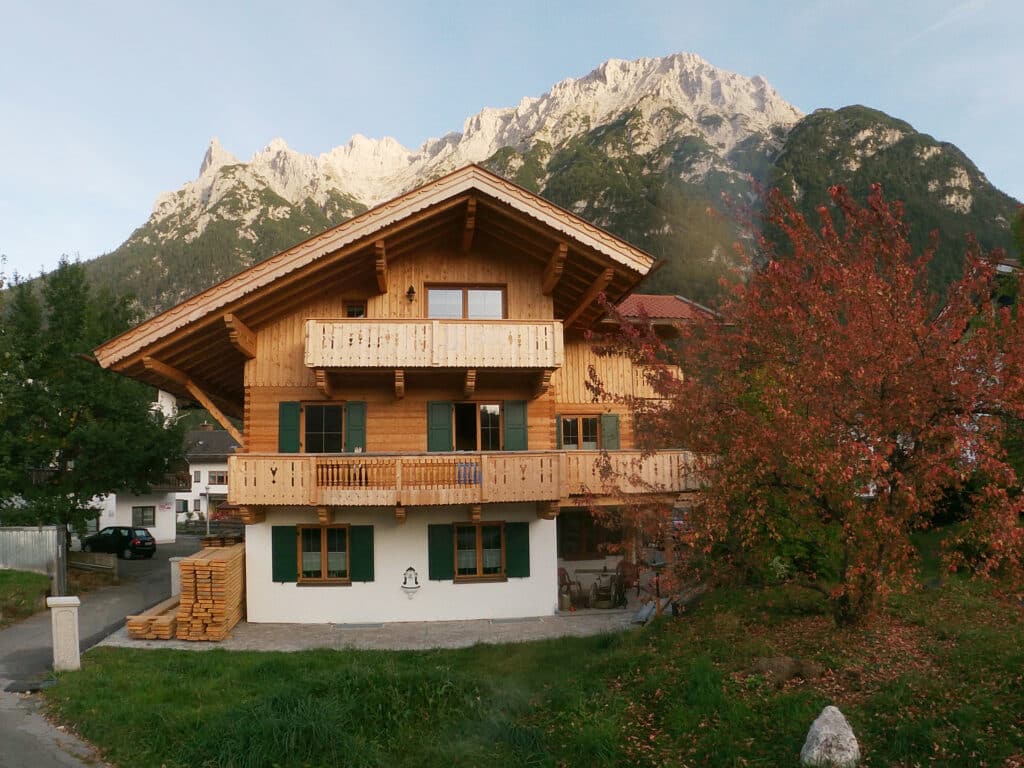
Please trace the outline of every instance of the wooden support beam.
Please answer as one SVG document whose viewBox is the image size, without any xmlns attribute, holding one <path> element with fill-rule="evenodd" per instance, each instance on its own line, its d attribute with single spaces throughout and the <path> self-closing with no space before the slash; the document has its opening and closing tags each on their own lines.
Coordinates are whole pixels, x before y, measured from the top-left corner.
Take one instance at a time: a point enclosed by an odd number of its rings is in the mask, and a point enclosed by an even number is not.
<svg viewBox="0 0 1024 768">
<path fill-rule="evenodd" d="M 545 295 L 551 295 L 555 287 L 561 278 L 567 258 L 568 244 L 564 242 L 560 242 L 555 249 L 550 257 L 543 276 L 542 287 L 542 293 Z"/>
<path fill-rule="evenodd" d="M 395 508 L 395 515 L 396 521 L 400 524 L 404 524 L 406 521 L 406 510 L 401 504 L 397 504 Z"/>
<path fill-rule="evenodd" d="M 476 386 L 477 373 L 476 369 L 467 369 L 465 376 L 464 391 L 464 397 L 468 399 L 473 396 Z"/>
<path fill-rule="evenodd" d="M 537 504 L 537 517 L 546 520 L 553 520 L 557 518 L 559 511 L 559 501 L 539 501 Z"/>
<path fill-rule="evenodd" d="M 314 374 L 316 385 L 328 399 L 333 399 L 333 388 L 330 381 L 329 373 L 326 369 L 320 368 L 314 368 Z"/>
<path fill-rule="evenodd" d="M 250 507 L 243 506 L 238 508 L 237 517 L 244 525 L 251 525 L 261 523 L 265 521 L 265 511 L 262 509 L 257 510 Z"/>
<path fill-rule="evenodd" d="M 374 243 L 375 251 L 375 269 L 378 289 L 381 294 L 387 293 L 388 287 L 388 276 L 385 241 L 379 240 Z"/>
<path fill-rule="evenodd" d="M 567 316 L 563 322 L 564 328 L 568 329 L 575 323 L 586 310 L 590 308 L 601 292 L 604 291 L 614 278 L 615 274 L 614 270 L 610 268 L 602 271 L 592 283 L 576 306 Z"/>
<path fill-rule="evenodd" d="M 404 369 L 396 369 L 394 373 L 394 383 L 396 399 L 402 399 L 405 395 L 405 384 Z"/>
<path fill-rule="evenodd" d="M 228 331 L 228 337 L 231 344 L 248 359 L 255 359 L 257 350 L 257 337 L 255 333 L 232 313 L 228 313 L 223 316 L 224 323 Z"/>
<path fill-rule="evenodd" d="M 481 520 L 481 514 L 482 504 L 471 504 L 469 512 L 470 520 L 474 523 L 479 523 Z"/>
<path fill-rule="evenodd" d="M 545 369 L 539 373 L 538 380 L 534 388 L 533 397 L 535 399 L 540 397 L 550 389 L 551 379 L 555 369 Z"/>
<path fill-rule="evenodd" d="M 329 525 L 333 523 L 334 519 L 333 509 L 331 507 L 323 506 L 317 506 L 317 515 L 319 524 L 324 525 Z"/>
<path fill-rule="evenodd" d="M 151 357 L 144 357 L 142 361 L 144 368 L 160 375 L 180 385 L 205 408 L 209 411 L 214 418 L 231 436 L 244 451 L 244 439 L 241 433 L 205 392 L 183 372 L 159 361 Z"/>
<path fill-rule="evenodd" d="M 476 211 L 477 203 L 475 198 L 472 197 L 467 200 L 467 208 L 462 240 L 461 249 L 463 253 L 467 253 L 471 250 L 475 230 L 476 218 Z"/>
</svg>

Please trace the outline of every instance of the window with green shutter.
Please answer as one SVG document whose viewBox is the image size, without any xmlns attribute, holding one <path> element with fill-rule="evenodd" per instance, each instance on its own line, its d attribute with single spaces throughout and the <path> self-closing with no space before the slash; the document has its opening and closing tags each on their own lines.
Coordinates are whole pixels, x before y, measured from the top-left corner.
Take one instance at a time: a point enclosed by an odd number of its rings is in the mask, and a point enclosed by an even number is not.
<svg viewBox="0 0 1024 768">
<path fill-rule="evenodd" d="M 428 525 L 428 576 L 430 580 L 452 580 L 454 576 L 454 535 L 453 526 L 449 524 L 438 524 L 436 525 Z"/>
<path fill-rule="evenodd" d="M 509 578 L 525 578 L 530 576 L 529 524 L 484 521 L 477 523 L 461 523 L 428 525 L 428 574 L 430 580 L 453 580 L 457 582 L 472 582 L 499 581 Z"/>
<path fill-rule="evenodd" d="M 297 453 L 300 449 L 300 438 L 301 404 L 297 402 L 279 402 L 279 443 L 278 452 L 283 453 Z"/>
<path fill-rule="evenodd" d="M 367 525 L 360 526 L 354 525 L 349 528 L 350 538 L 351 568 L 351 581 L 356 582 L 374 582 L 374 541 L 373 526 Z"/>
<path fill-rule="evenodd" d="M 504 420 L 504 449 L 510 451 L 527 450 L 527 406 L 526 401 L 518 400 L 512 400 L 503 402 Z"/>
<path fill-rule="evenodd" d="M 271 530 L 272 562 L 272 581 L 277 582 L 296 582 L 298 578 L 297 537 L 297 528 L 293 526 L 273 526 Z"/>
<path fill-rule="evenodd" d="M 526 578 L 530 576 L 529 523 L 525 522 L 505 523 L 506 559 L 506 577 L 511 578 Z"/>
<path fill-rule="evenodd" d="M 601 447 L 605 450 L 619 450 L 620 446 L 619 425 L 619 416 L 616 414 L 603 414 L 601 417 Z"/>
<path fill-rule="evenodd" d="M 453 401 L 429 401 L 427 405 L 427 450 L 431 452 L 449 452 L 453 450 L 453 436 L 452 423 Z"/>
<path fill-rule="evenodd" d="M 334 524 L 322 525 L 276 526 L 272 528 L 274 581 L 345 585 L 354 582 L 374 581 L 374 547 L 373 526 L 363 525 Z"/>
<path fill-rule="evenodd" d="M 345 404 L 345 441 L 344 448 L 346 452 L 366 451 L 366 403 L 362 401 L 350 401 Z"/>
</svg>

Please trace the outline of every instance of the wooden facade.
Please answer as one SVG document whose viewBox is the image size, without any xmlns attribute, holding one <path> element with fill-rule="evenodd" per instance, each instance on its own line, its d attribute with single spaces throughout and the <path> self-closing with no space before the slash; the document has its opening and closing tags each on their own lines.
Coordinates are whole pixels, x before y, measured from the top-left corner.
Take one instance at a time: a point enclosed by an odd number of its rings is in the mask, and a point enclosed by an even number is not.
<svg viewBox="0 0 1024 768">
<path fill-rule="evenodd" d="M 619 302 L 654 264 L 650 256 L 482 169 L 470 166 L 387 203 L 253 267 L 97 349 L 99 363 L 203 404 L 242 444 L 229 463 L 229 502 L 244 507 L 405 507 L 540 501 L 545 514 L 584 495 L 616 504 L 625 493 L 677 494 L 693 487 L 692 461 L 683 451 L 670 451 L 644 456 L 635 451 L 632 423 L 624 406 L 597 399 L 585 383 L 592 368 L 610 391 L 634 397 L 652 397 L 642 372 L 625 358 L 597 356 L 583 334 L 603 317 L 599 295 Z M 461 290 L 468 296 L 488 294 L 490 316 L 438 316 L 430 298 Z M 606 488 L 597 469 L 601 453 L 607 450 L 623 481 Z M 242 418 L 240 431 L 228 417 Z"/>
</svg>

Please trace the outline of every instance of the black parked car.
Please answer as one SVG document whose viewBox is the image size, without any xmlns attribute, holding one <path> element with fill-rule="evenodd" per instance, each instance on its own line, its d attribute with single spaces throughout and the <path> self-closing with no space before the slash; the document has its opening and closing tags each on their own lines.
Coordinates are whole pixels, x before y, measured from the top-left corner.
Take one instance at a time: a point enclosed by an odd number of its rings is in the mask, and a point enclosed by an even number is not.
<svg viewBox="0 0 1024 768">
<path fill-rule="evenodd" d="M 137 557 L 151 558 L 156 550 L 156 541 L 148 530 L 142 527 L 110 526 L 102 529 L 97 533 L 85 538 L 82 542 L 82 551 L 89 552 L 106 552 L 116 554 L 119 558 L 130 559 Z"/>
</svg>

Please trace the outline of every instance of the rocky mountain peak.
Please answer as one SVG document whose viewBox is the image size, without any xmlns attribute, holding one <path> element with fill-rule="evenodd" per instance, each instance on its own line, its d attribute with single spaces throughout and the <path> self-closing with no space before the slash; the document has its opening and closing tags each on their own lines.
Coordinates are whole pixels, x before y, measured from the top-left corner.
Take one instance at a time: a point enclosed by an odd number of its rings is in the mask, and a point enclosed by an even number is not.
<svg viewBox="0 0 1024 768">
<path fill-rule="evenodd" d="M 199 176 L 215 173 L 224 166 L 236 164 L 239 162 L 233 154 L 224 149 L 217 137 L 213 137 L 210 141 L 199 170 Z"/>
<path fill-rule="evenodd" d="M 319 155 L 303 154 L 277 137 L 242 163 L 212 138 L 195 180 L 159 197 L 150 220 L 98 269 L 116 276 L 150 308 L 160 308 L 368 208 L 467 163 L 479 163 L 676 265 L 659 272 L 660 288 L 704 297 L 692 283 L 698 274 L 709 293 L 732 235 L 727 226 L 708 223 L 706 213 L 724 194 L 749 195 L 752 178 L 765 186 L 779 185 L 810 205 L 828 196 L 822 183 L 845 183 L 855 193 L 877 180 L 889 184 L 907 204 L 921 232 L 939 226 L 955 236 L 969 226 L 987 242 L 1001 244 L 1014 209 L 955 148 L 917 133 L 912 126 L 863 107 L 819 111 L 806 117 L 777 93 L 762 75 L 748 77 L 718 68 L 695 54 L 679 53 L 664 57 L 606 61 L 582 77 L 561 80 L 540 96 L 526 96 L 510 107 L 486 107 L 465 119 L 461 128 L 411 150 L 390 136 L 378 139 L 359 134 Z M 961 256 L 954 244 L 950 254 L 936 260 L 939 283 L 955 270 Z M 171 279 L 174 264 L 193 265 Z"/>
</svg>

